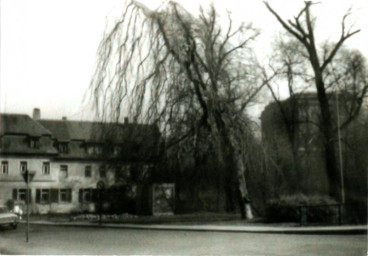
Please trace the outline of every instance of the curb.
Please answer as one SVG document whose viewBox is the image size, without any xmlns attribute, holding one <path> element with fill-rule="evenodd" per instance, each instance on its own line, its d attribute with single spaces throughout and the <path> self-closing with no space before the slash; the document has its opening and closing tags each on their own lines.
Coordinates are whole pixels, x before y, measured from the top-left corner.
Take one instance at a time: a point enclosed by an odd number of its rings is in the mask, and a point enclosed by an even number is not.
<svg viewBox="0 0 368 256">
<path fill-rule="evenodd" d="M 341 226 L 319 227 L 276 227 L 254 226 L 240 226 L 206 225 L 153 225 L 131 224 L 108 224 L 108 223 L 100 225 L 96 223 L 62 223 L 42 221 L 31 221 L 30 224 L 35 225 L 61 226 L 68 227 L 78 227 L 105 228 L 124 229 L 147 230 L 178 231 L 212 232 L 224 232 L 247 233 L 258 233 L 281 234 L 303 234 L 307 235 L 324 234 L 339 234 L 343 235 L 348 234 L 367 234 L 368 226 L 364 225 L 350 226 Z M 25 224 L 25 221 L 19 222 Z"/>
</svg>

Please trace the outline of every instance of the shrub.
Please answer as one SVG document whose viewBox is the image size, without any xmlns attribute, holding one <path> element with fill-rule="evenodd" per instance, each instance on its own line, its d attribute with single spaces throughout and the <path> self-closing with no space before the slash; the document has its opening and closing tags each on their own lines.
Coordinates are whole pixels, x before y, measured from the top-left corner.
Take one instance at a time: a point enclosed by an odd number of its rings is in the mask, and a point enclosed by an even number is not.
<svg viewBox="0 0 368 256">
<path fill-rule="evenodd" d="M 15 203 L 13 199 L 9 199 L 8 201 L 7 199 L 6 206 L 7 206 L 9 210 L 13 210 L 14 209 L 14 205 Z"/>
<path fill-rule="evenodd" d="M 307 222 L 319 222 L 323 223 L 332 222 L 336 221 L 337 213 L 338 210 L 336 206 L 331 206 L 337 203 L 335 200 L 327 196 L 314 195 L 312 196 L 307 196 L 303 194 L 297 194 L 299 195 L 286 196 L 282 196 L 278 199 L 273 199 L 268 202 L 266 206 L 265 216 L 267 221 L 272 222 L 299 222 L 301 217 L 301 206 L 306 206 L 306 212 Z"/>
</svg>

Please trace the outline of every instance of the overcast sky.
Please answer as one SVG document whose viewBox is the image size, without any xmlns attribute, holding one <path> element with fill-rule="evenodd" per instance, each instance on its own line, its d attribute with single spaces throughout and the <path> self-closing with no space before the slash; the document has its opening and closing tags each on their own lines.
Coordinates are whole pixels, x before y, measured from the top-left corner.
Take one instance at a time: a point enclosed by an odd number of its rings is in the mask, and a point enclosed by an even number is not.
<svg viewBox="0 0 368 256">
<path fill-rule="evenodd" d="M 97 48 L 107 22 L 111 24 L 121 12 L 124 0 L 1 0 L 1 25 L 0 36 L 1 40 L 0 97 L 0 112 L 32 114 L 33 107 L 37 107 L 41 109 L 42 118 L 59 119 L 63 116 L 77 120 L 94 118 L 87 104 L 83 101 L 83 97 L 89 85 L 93 70 Z M 328 39 L 333 41 L 339 38 L 341 26 L 341 19 L 348 8 L 352 7 L 353 12 L 348 20 L 348 24 L 355 23 L 354 27 L 362 30 L 346 42 L 348 47 L 359 49 L 364 55 L 368 57 L 368 0 L 326 0 L 313 7 L 312 12 L 318 17 L 316 37 L 321 41 Z M 234 22 L 251 22 L 262 31 L 256 50 L 260 56 L 268 52 L 274 36 L 282 28 L 275 19 L 266 9 L 262 1 L 258 0 L 219 0 L 214 2 L 217 9 L 221 11 L 227 9 L 231 11 Z M 293 0 L 268 1 L 271 5 L 282 17 L 289 18 L 298 13 L 304 2 Z M 206 0 L 198 1 L 179 1 L 189 10 L 195 13 L 198 9 L 198 2 L 204 6 L 208 5 L 212 1 Z M 151 1 L 142 1 L 152 8 L 156 8 L 162 1 Z"/>
</svg>

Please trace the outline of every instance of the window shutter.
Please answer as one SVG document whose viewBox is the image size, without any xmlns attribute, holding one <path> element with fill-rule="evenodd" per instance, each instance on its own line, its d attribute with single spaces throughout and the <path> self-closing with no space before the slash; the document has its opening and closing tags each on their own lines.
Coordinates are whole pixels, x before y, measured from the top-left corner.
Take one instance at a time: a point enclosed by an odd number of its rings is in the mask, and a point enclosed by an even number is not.
<svg viewBox="0 0 368 256">
<path fill-rule="evenodd" d="M 41 193 L 40 189 L 37 189 L 36 192 L 36 203 L 40 203 Z"/>
<path fill-rule="evenodd" d="M 79 202 L 82 203 L 83 201 L 83 189 L 79 189 Z"/>
<path fill-rule="evenodd" d="M 72 190 L 71 189 L 67 189 L 67 202 L 72 202 Z"/>
<path fill-rule="evenodd" d="M 17 194 L 18 190 L 17 189 L 13 189 L 13 199 L 16 200 L 17 200 Z"/>
<path fill-rule="evenodd" d="M 59 189 L 51 189 L 50 196 L 50 202 L 53 203 L 58 203 L 59 201 Z"/>
<path fill-rule="evenodd" d="M 91 200 L 92 199 L 91 201 L 93 202 L 97 202 L 98 200 L 98 193 L 97 189 L 91 189 L 92 196 Z"/>
</svg>

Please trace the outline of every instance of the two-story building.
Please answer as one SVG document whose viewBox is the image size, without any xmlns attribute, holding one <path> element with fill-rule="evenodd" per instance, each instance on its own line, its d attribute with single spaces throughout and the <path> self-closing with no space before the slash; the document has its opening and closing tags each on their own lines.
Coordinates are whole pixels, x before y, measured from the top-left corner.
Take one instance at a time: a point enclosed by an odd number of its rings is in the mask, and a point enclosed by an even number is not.
<svg viewBox="0 0 368 256">
<path fill-rule="evenodd" d="M 57 213 L 88 210 L 94 211 L 94 204 L 96 193 L 96 183 L 102 180 L 108 188 L 115 184 L 116 167 L 110 162 L 117 161 L 122 165 L 129 166 L 135 162 L 139 161 L 146 165 L 152 165 L 152 157 L 147 158 L 139 157 L 144 155 L 140 149 L 156 154 L 156 147 L 160 136 L 157 128 L 151 125 L 131 124 L 126 120 L 124 124 L 118 123 L 112 124 L 83 121 L 70 121 L 65 118 L 61 120 L 44 120 L 40 118 L 40 109 L 34 109 L 33 118 L 26 115 L 14 114 L 0 114 L 0 204 L 4 204 L 9 200 L 26 201 L 26 185 L 21 174 L 26 170 L 36 173 L 30 185 L 30 192 L 31 212 L 36 213 L 44 213 L 53 212 Z M 144 146 L 139 142 L 144 142 Z"/>
</svg>

